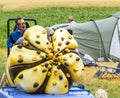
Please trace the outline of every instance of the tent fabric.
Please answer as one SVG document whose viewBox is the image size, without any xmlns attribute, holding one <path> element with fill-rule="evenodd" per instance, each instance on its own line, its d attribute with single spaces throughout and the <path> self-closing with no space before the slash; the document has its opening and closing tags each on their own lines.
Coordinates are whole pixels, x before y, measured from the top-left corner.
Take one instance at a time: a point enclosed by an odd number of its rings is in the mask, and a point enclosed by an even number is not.
<svg viewBox="0 0 120 98">
<path fill-rule="evenodd" d="M 61 24 L 61 26 L 67 29 L 71 29 L 73 31 L 73 35 L 77 41 L 78 43 L 78 49 L 82 58 L 86 54 L 87 54 L 91 56 L 94 60 L 98 60 L 99 57 L 105 57 L 103 58 L 107 61 L 110 57 L 110 59 L 119 60 L 120 58 L 120 22 L 119 17 L 120 19 L 120 13 L 116 13 L 112 15 L 111 16 L 104 19 L 97 20 L 93 20 L 83 23 L 78 23 L 75 25 L 69 25 L 64 27 L 64 24 Z M 59 28 L 60 24 L 59 24 L 57 28 Z M 51 27 L 56 27 L 57 25 L 53 26 Z"/>
<path fill-rule="evenodd" d="M 120 26 L 120 20 L 119 20 L 117 25 L 116 26 L 113 36 L 113 38 L 111 44 L 110 50 L 110 54 L 119 58 L 120 58 L 120 42 L 119 38 Z"/>
</svg>

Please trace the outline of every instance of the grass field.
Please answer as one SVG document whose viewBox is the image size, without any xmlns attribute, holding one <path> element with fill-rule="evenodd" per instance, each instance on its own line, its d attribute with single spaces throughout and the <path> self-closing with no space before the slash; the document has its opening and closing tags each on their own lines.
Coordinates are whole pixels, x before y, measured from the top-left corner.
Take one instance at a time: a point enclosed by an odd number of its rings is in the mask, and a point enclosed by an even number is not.
<svg viewBox="0 0 120 98">
<path fill-rule="evenodd" d="M 18 0 L 1 0 L 0 3 L 0 13 L 1 11 L 0 18 L 0 35 L 1 33 L 0 40 L 0 64 L 1 62 L 0 69 L 0 78 L 4 70 L 4 67 L 6 63 L 7 56 L 7 52 L 5 44 L 6 38 L 6 23 L 7 19 L 12 18 L 16 18 L 17 16 L 21 16 L 25 18 L 34 18 L 37 20 L 38 24 L 44 26 L 44 27 L 49 26 L 60 23 L 66 23 L 69 15 L 73 15 L 74 16 L 76 21 L 79 22 L 85 22 L 91 19 L 97 20 L 95 19 L 101 19 L 105 18 L 114 13 L 120 11 L 120 1 L 118 0 L 20 0 L 18 3 Z M 80 83 L 81 83 L 86 86 L 85 87 L 86 89 L 90 89 L 92 94 L 94 95 L 97 89 L 100 88 L 105 89 L 108 93 L 109 98 L 119 98 L 120 94 L 120 79 L 116 78 L 117 79 L 106 78 L 108 79 L 102 79 L 94 78 L 93 76 L 98 69 L 97 67 L 86 67 L 82 77 L 81 78 L 79 82 Z M 96 63 L 108 65 L 117 66 L 118 63 L 110 62 L 98 62 Z"/>
</svg>

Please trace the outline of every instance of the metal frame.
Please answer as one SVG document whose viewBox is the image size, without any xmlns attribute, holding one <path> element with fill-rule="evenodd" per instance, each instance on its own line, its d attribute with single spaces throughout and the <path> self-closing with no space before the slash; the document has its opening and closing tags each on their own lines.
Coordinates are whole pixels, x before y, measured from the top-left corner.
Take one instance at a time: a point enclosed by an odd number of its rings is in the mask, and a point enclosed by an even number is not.
<svg viewBox="0 0 120 98">
<path fill-rule="evenodd" d="M 11 21 L 15 21 L 17 19 L 15 18 L 11 18 L 7 20 L 7 39 L 9 37 L 10 33 L 10 23 Z M 24 18 L 25 21 L 33 21 L 36 26 L 37 24 L 37 23 L 36 19 L 32 18 Z M 10 48 L 8 46 L 7 48 L 7 58 L 9 56 L 10 52 Z"/>
<path fill-rule="evenodd" d="M 98 69 L 96 73 L 95 72 L 94 77 L 99 78 L 103 78 L 101 77 L 105 75 L 107 79 L 107 76 L 109 79 L 109 76 L 112 76 L 112 78 L 117 78 L 114 76 L 118 76 L 116 77 L 120 78 L 120 73 L 117 73 L 116 70 L 120 70 L 120 68 L 111 66 L 103 65 L 98 65 Z"/>
</svg>

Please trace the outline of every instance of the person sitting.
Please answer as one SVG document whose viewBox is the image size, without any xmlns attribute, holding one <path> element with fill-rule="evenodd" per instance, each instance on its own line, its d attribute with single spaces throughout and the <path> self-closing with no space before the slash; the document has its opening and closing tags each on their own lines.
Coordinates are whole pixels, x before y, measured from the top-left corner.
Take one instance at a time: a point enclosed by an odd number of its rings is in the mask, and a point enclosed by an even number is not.
<svg viewBox="0 0 120 98">
<path fill-rule="evenodd" d="M 76 24 L 75 20 L 74 22 L 74 17 L 73 16 L 69 16 L 68 19 L 69 24 L 71 25 L 72 24 Z"/>
<path fill-rule="evenodd" d="M 26 25 L 24 19 L 20 17 L 18 17 L 15 21 L 16 27 L 14 31 L 10 34 L 6 42 L 7 45 L 10 49 L 18 39 L 23 36 L 24 33 L 26 29 Z"/>
</svg>

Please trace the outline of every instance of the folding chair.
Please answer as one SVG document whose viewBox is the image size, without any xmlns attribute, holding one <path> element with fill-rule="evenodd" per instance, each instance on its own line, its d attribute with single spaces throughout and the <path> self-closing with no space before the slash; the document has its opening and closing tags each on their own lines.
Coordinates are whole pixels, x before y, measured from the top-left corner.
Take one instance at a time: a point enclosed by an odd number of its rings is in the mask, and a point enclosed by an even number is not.
<svg viewBox="0 0 120 98">
<path fill-rule="evenodd" d="M 98 65 L 98 70 L 94 75 L 94 77 L 99 78 L 104 78 L 102 77 L 108 78 L 112 78 L 110 77 L 115 78 L 117 77 L 120 78 L 120 61 L 117 67 L 103 65 Z"/>
<path fill-rule="evenodd" d="M 15 18 L 11 18 L 7 20 L 7 39 L 9 37 L 10 33 L 10 25 L 11 21 L 15 21 L 17 19 Z M 34 23 L 34 25 L 37 25 L 37 23 L 36 19 L 32 18 L 24 18 L 24 19 L 26 22 L 26 26 L 29 27 L 30 26 L 28 22 L 29 21 L 30 23 L 30 21 Z M 10 52 L 10 48 L 8 46 L 7 48 L 7 58 L 9 56 Z M 16 25 L 14 28 L 15 31 L 16 27 Z"/>
</svg>

